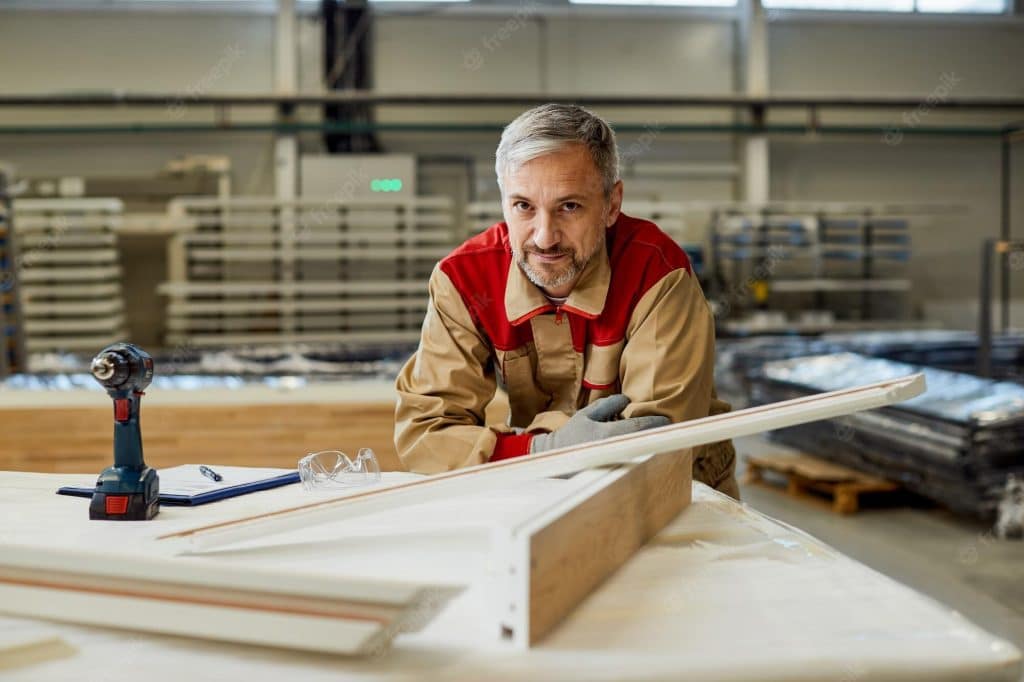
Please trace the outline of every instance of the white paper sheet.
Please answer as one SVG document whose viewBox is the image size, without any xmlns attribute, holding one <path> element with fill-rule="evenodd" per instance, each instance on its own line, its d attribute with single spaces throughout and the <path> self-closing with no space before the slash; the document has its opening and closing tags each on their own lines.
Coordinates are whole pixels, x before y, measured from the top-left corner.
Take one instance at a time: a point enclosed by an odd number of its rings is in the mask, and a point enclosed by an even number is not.
<svg viewBox="0 0 1024 682">
<path fill-rule="evenodd" d="M 294 472 L 294 469 L 237 467 L 233 466 L 205 465 L 223 477 L 219 483 L 203 475 L 199 469 L 200 464 L 185 464 L 169 468 L 158 470 L 161 494 L 171 495 L 192 496 L 216 490 L 254 483 Z"/>
</svg>

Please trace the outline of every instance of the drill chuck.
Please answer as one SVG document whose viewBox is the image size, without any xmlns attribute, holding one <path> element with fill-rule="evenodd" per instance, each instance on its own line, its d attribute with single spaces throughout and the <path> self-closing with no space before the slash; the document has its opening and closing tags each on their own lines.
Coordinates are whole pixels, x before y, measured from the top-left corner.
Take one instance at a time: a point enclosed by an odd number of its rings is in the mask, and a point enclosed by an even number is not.
<svg viewBox="0 0 1024 682">
<path fill-rule="evenodd" d="M 94 358 L 91 365 L 91 371 L 94 377 L 115 399 L 120 396 L 115 393 L 141 393 L 150 384 L 153 374 L 153 361 L 150 355 L 136 346 L 124 343 L 118 343 L 107 347 Z"/>
<path fill-rule="evenodd" d="M 111 379 L 114 375 L 116 371 L 116 364 L 109 356 L 98 356 L 93 361 L 91 367 L 91 372 L 96 379 L 101 382 L 105 382 Z"/>
</svg>

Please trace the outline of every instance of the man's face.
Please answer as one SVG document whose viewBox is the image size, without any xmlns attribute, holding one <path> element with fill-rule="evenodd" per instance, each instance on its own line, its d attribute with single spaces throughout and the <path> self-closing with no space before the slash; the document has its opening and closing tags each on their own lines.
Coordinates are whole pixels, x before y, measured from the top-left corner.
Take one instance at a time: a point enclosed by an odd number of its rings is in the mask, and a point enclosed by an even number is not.
<svg viewBox="0 0 1024 682">
<path fill-rule="evenodd" d="M 529 279 L 549 295 L 559 297 L 568 296 L 587 263 L 605 243 L 605 231 L 617 220 L 622 199 L 622 182 L 617 182 L 609 196 L 605 195 L 601 176 L 588 149 L 583 144 L 573 144 L 528 161 L 503 178 L 503 213 L 508 227 L 514 258 Z"/>
</svg>

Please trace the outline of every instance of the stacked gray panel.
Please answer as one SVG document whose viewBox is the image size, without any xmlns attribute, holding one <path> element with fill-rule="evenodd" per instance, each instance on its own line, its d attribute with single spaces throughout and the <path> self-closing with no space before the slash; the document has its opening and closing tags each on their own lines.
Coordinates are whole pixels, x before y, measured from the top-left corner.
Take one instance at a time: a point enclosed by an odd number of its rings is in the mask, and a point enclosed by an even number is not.
<svg viewBox="0 0 1024 682">
<path fill-rule="evenodd" d="M 926 374 L 927 393 L 896 406 L 776 431 L 773 435 L 777 440 L 817 456 L 897 481 L 912 491 L 935 500 L 956 511 L 984 517 L 992 516 L 1010 473 L 1024 477 L 1024 386 L 850 353 L 843 353 L 769 362 L 750 376 L 753 402 L 761 404 L 902 376 L 920 371 Z"/>
</svg>

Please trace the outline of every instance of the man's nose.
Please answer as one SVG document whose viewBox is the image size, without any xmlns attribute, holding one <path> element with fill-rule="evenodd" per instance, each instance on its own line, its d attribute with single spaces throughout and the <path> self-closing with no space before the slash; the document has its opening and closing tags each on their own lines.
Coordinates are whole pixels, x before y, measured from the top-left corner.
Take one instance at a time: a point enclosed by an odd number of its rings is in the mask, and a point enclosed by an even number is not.
<svg viewBox="0 0 1024 682">
<path fill-rule="evenodd" d="M 560 237 L 551 217 L 547 212 L 541 211 L 537 213 L 534 224 L 533 237 L 534 242 L 539 249 L 544 250 L 550 249 L 558 245 Z"/>
</svg>

